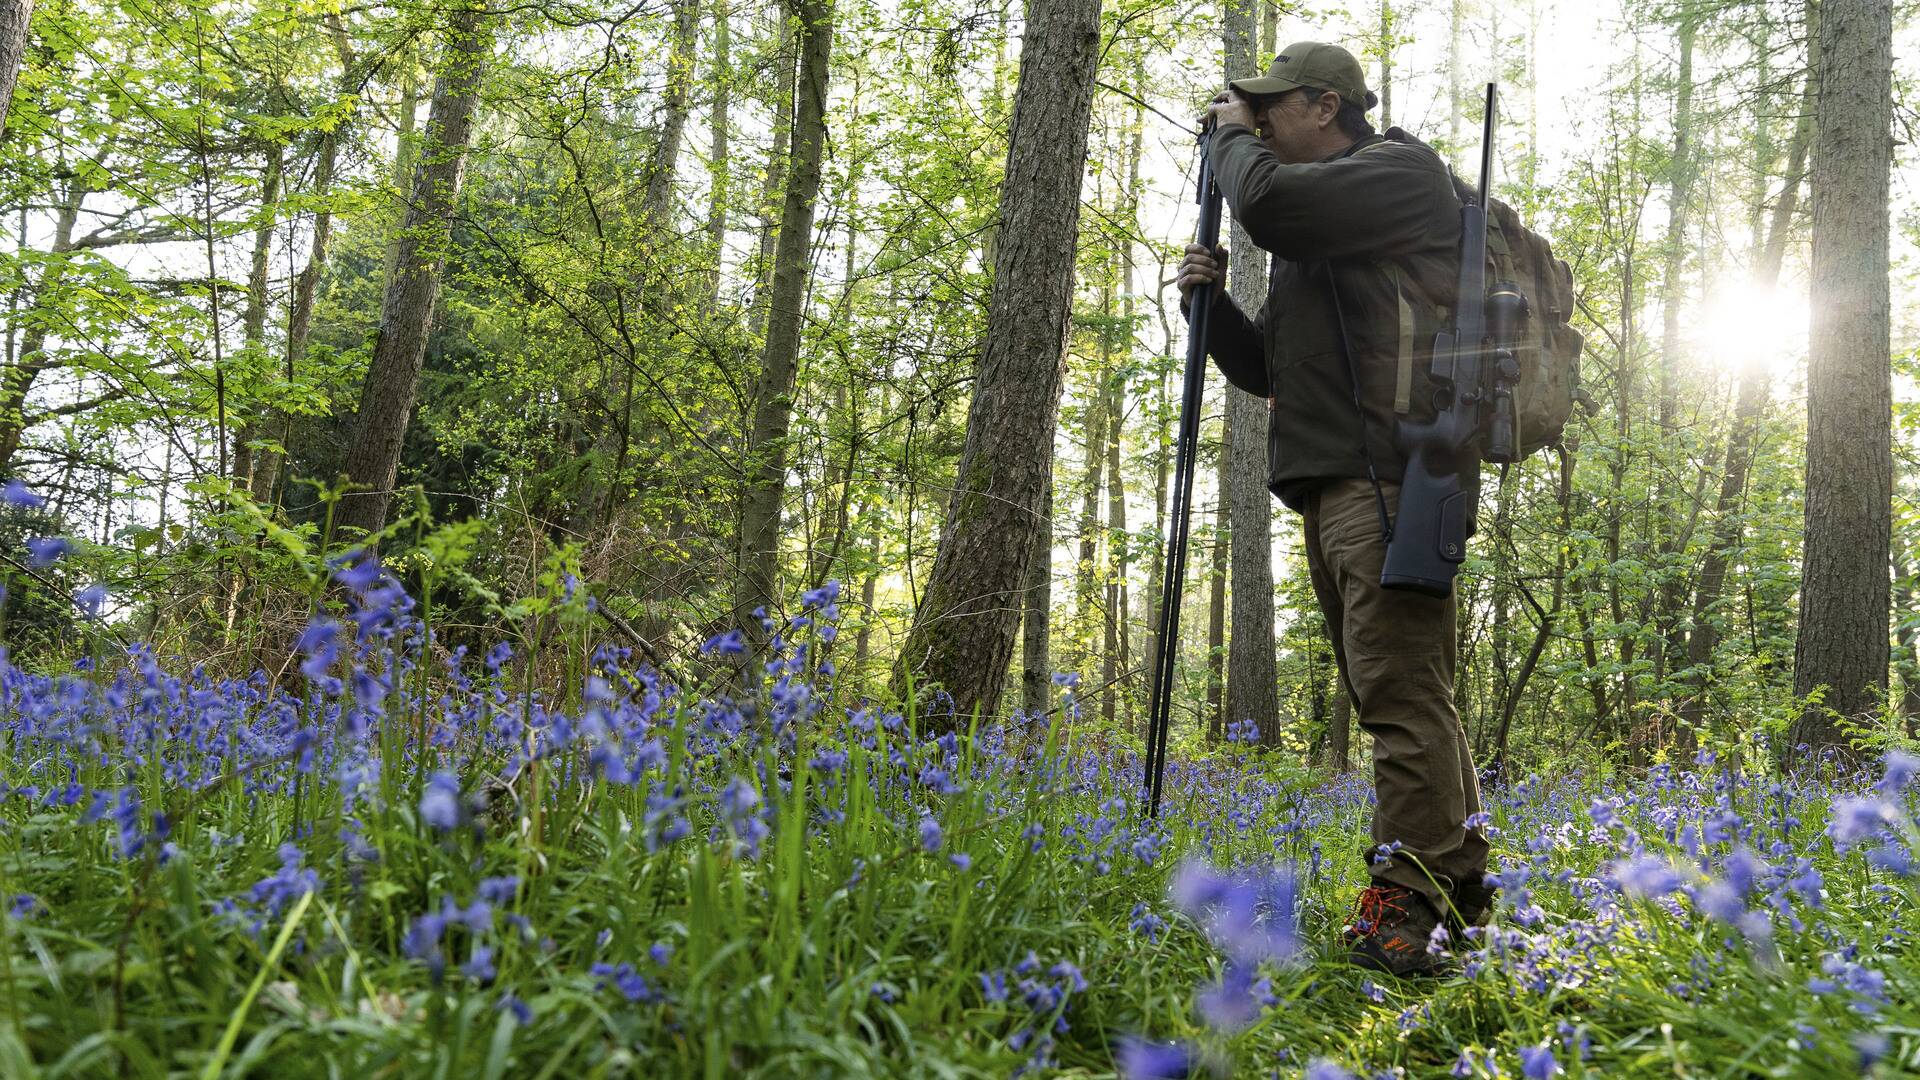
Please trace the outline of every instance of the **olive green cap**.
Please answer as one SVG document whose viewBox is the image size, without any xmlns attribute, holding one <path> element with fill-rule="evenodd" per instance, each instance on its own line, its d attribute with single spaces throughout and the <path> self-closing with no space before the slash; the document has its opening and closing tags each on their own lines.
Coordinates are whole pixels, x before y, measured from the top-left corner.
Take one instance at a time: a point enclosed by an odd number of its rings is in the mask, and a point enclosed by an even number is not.
<svg viewBox="0 0 1920 1080">
<path fill-rule="evenodd" d="M 1242 95 L 1251 98 L 1269 97 L 1302 87 L 1311 87 L 1333 91 L 1364 112 L 1377 103 L 1377 97 L 1368 90 L 1361 65 L 1351 53 L 1337 45 L 1314 42 L 1298 42 L 1287 47 L 1278 54 L 1263 76 L 1231 81 L 1230 85 Z"/>
</svg>

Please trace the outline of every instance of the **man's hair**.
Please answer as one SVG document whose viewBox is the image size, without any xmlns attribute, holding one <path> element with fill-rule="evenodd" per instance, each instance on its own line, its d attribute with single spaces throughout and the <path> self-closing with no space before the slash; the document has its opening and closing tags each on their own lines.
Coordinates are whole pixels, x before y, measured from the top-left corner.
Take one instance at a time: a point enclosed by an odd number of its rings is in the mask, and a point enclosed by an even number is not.
<svg viewBox="0 0 1920 1080">
<path fill-rule="evenodd" d="M 1336 124 L 1343 134 L 1354 140 L 1375 134 L 1375 129 L 1365 116 L 1365 111 L 1342 96 L 1340 105 L 1335 118 Z M 1330 90 L 1313 87 L 1301 87 L 1302 91 L 1309 101 L 1316 101 Z M 1369 108 L 1378 101 L 1377 96 L 1369 90 L 1368 95 Z"/>
</svg>

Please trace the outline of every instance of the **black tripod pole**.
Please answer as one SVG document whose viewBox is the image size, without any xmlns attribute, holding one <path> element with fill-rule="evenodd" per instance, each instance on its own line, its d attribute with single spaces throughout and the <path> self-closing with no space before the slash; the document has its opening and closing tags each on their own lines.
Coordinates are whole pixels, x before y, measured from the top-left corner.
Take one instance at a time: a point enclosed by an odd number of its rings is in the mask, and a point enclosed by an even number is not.
<svg viewBox="0 0 1920 1080">
<path fill-rule="evenodd" d="M 1143 780 L 1149 817 L 1157 815 L 1165 769 L 1180 608 L 1187 556 L 1191 503 L 1205 372 L 1208 316 L 1216 284 L 1201 284 L 1191 291 L 1188 345 L 1176 442 L 1176 466 L 1166 534 L 1166 557 L 1149 703 L 1145 773 Z M 1210 252 L 1217 246 L 1221 213 L 1221 197 L 1215 185 L 1208 154 L 1211 128 L 1199 134 L 1197 198 L 1200 208 L 1196 241 Z"/>
</svg>

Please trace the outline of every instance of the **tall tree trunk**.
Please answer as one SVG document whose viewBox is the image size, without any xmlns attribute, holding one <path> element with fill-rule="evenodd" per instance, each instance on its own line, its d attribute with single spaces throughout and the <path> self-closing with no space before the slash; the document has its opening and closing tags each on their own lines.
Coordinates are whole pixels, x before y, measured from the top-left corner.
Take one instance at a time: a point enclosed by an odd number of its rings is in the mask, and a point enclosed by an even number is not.
<svg viewBox="0 0 1920 1080">
<path fill-rule="evenodd" d="M 1720 638 L 1713 616 L 1724 589 L 1730 563 L 1741 542 L 1740 511 L 1768 398 L 1770 374 L 1763 365 L 1753 364 L 1741 373 L 1732 427 L 1728 438 L 1714 514 L 1715 526 L 1698 578 L 1692 606 L 1691 629 L 1687 639 L 1687 664 L 1693 672 L 1687 697 L 1683 700 L 1678 714 L 1689 729 L 1697 729 L 1705 715 L 1710 685 L 1710 665 Z M 1767 296 L 1777 285 L 1784 259 L 1786 240 L 1796 216 L 1812 131 L 1817 84 L 1810 74 L 1801 97 L 1801 109 L 1790 140 L 1783 184 L 1764 235 L 1757 228 L 1767 201 L 1766 181 L 1775 149 L 1763 140 L 1758 149 L 1756 196 L 1752 216 L 1755 226 L 1751 262 L 1753 285 L 1758 295 Z M 1810 33 L 1810 73 L 1817 58 L 1817 44 Z M 1810 5 L 1809 19 L 1816 17 Z"/>
<path fill-rule="evenodd" d="M 673 233 L 671 220 L 673 184 L 690 105 L 689 94 L 695 61 L 694 55 L 698 22 L 698 0 L 671 0 L 674 16 L 660 133 L 648 161 L 641 214 L 649 229 L 661 230 L 661 236 Z"/>
<path fill-rule="evenodd" d="M 944 686 L 960 715 L 994 711 L 1006 674 L 1020 607 L 1009 601 L 1023 580 L 1050 473 L 1072 287 L 1073 262 L 1100 29 L 1100 0 L 1031 0 L 999 211 L 1001 226 L 988 313 L 988 335 L 969 409 L 967 434 L 936 560 L 901 657 L 900 674 L 916 670 L 924 683 Z"/>
<path fill-rule="evenodd" d="M 295 282 L 290 307 L 283 376 L 291 384 L 304 357 L 311 331 L 312 315 L 319 281 L 327 263 L 332 233 L 331 191 L 337 167 L 340 141 L 347 135 L 348 118 L 321 135 L 311 193 L 317 205 L 308 260 Z M 264 448 L 256 454 L 251 487 L 255 501 L 272 504 L 286 446 L 291 437 L 291 416 L 278 410 L 269 410 L 270 426 L 281 449 Z M 337 92 L 343 97 L 353 93 L 357 77 L 354 51 L 342 21 L 336 13 L 326 18 L 341 67 Z"/>
<path fill-rule="evenodd" d="M 1227 711 L 1229 721 L 1255 720 L 1264 743 L 1278 742 L 1278 708 L 1274 624 L 1274 583 L 1272 559 L 1272 496 L 1267 485 L 1267 402 L 1230 386 L 1226 389 L 1230 435 L 1227 497 L 1231 507 L 1231 628 L 1228 640 Z M 1233 220 L 1230 231 L 1229 291 L 1242 310 L 1255 313 L 1264 305 L 1267 289 L 1267 258 L 1250 240 L 1240 220 Z M 1227 79 L 1243 78 L 1259 70 L 1253 52 L 1252 0 L 1230 0 L 1225 9 L 1224 37 Z"/>
<path fill-rule="evenodd" d="M 1448 156 L 1457 160 L 1462 152 L 1463 118 L 1465 92 L 1464 79 L 1465 28 L 1467 20 L 1465 8 L 1466 0 L 1450 0 L 1450 43 L 1447 62 L 1448 88 Z"/>
<path fill-rule="evenodd" d="M 1352 769 L 1350 748 L 1352 721 L 1352 702 L 1342 680 L 1335 677 L 1330 694 L 1332 699 L 1328 731 L 1326 760 L 1334 772 L 1344 774 Z"/>
<path fill-rule="evenodd" d="M 453 13 L 425 132 L 426 152 L 421 155 L 386 286 L 374 352 L 365 380 L 346 469 L 349 481 L 361 489 L 341 498 L 336 523 L 370 537 L 383 527 L 420 376 L 443 273 L 485 61 L 493 40 L 485 8 L 463 7 Z"/>
<path fill-rule="evenodd" d="M 711 252 L 711 266 L 707 294 L 710 308 L 717 299 L 721 280 L 731 183 L 729 151 L 732 85 L 731 55 L 730 0 L 715 0 L 712 78 L 714 98 L 711 111 L 711 145 L 709 157 L 710 195 L 708 218 L 708 240 Z"/>
<path fill-rule="evenodd" d="M 1099 625 L 1101 599 L 1098 592 L 1098 564 L 1100 524 L 1099 501 L 1105 458 L 1105 398 L 1098 381 L 1105 371 L 1099 371 L 1084 412 L 1083 447 L 1084 483 L 1079 528 L 1078 559 L 1075 570 L 1076 634 L 1090 651 L 1094 628 Z M 1082 659 L 1083 666 L 1092 660 L 1090 653 Z"/>
<path fill-rule="evenodd" d="M 793 0 L 791 19 L 799 61 L 797 100 L 786 186 L 767 305 L 766 335 L 755 399 L 750 448 L 755 461 L 743 511 L 740 556 L 741 573 L 735 600 L 735 620 L 757 640 L 761 637 L 760 623 L 750 615 L 755 608 L 774 609 L 778 598 L 779 539 L 793 389 L 803 325 L 814 212 L 820 184 L 833 27 L 829 0 Z"/>
<path fill-rule="evenodd" d="M 1697 25 L 1692 13 L 1682 13 L 1677 31 L 1678 56 L 1672 155 L 1669 165 L 1668 218 L 1663 252 L 1662 301 L 1663 319 L 1660 374 L 1659 419 L 1662 444 L 1670 454 L 1680 454 L 1679 387 L 1682 348 L 1681 315 L 1687 297 L 1684 278 L 1689 210 L 1695 169 L 1693 161 L 1693 64 Z M 1655 626 L 1661 642 L 1656 661 L 1656 680 L 1679 668 L 1685 645 L 1685 635 L 1679 614 L 1685 601 L 1686 583 L 1677 563 L 1687 536 L 1679 520 L 1684 508 L 1686 479 L 1678 476 L 1685 461 L 1667 461 L 1659 473 L 1657 512 L 1660 537 L 1658 571 L 1660 575 Z"/>
<path fill-rule="evenodd" d="M 1220 440 L 1216 450 L 1216 491 L 1215 525 L 1211 551 L 1208 617 L 1207 689 L 1206 693 L 1208 742 L 1217 743 L 1223 738 L 1226 719 L 1226 632 L 1227 586 L 1230 573 L 1232 510 L 1228 495 L 1232 456 L 1228 450 L 1233 442 L 1231 429 L 1233 421 L 1231 411 L 1223 409 Z M 1233 393 L 1232 388 L 1223 384 L 1223 395 Z"/>
<path fill-rule="evenodd" d="M 12 95 L 23 59 L 34 5 L 33 0 L 0 0 L 0 135 L 4 135 Z"/>
<path fill-rule="evenodd" d="M 44 348 L 49 334 L 49 321 L 36 318 L 28 324 L 15 360 L 0 376 L 0 471 L 8 471 L 30 421 L 24 412 L 26 400 L 39 374 L 54 366 L 55 356 Z M 80 176 L 74 176 L 56 211 L 53 243 L 47 251 L 56 258 L 48 262 L 25 307 L 31 311 L 57 298 L 59 283 L 65 273 L 67 255 L 72 252 L 78 216 L 90 187 Z"/>
<path fill-rule="evenodd" d="M 774 83 L 771 89 L 772 139 L 767 168 L 759 195 L 761 225 L 757 260 L 755 264 L 756 286 L 749 317 L 750 335 L 758 340 L 766 329 L 769 307 L 768 298 L 775 266 L 776 221 L 774 214 L 790 163 L 789 143 L 793 130 L 795 93 L 796 53 L 793 19 L 789 16 L 781 18 L 773 61 Z"/>
<path fill-rule="evenodd" d="M 277 142 L 269 146 L 267 159 L 263 167 L 260 191 L 260 218 L 256 226 L 242 320 L 245 347 L 249 353 L 264 354 L 271 249 L 274 233 L 274 223 L 279 214 L 280 190 L 283 178 L 285 148 Z M 251 490 L 254 472 L 254 442 L 260 437 L 259 418 L 249 416 L 234 431 L 230 474 L 238 487 Z"/>
<path fill-rule="evenodd" d="M 1022 628 L 1022 710 L 1029 715 L 1039 715 L 1048 709 L 1051 668 L 1049 652 L 1052 571 L 1051 486 L 1050 482 L 1041 502 L 1043 520 L 1034 537 L 1033 550 L 1030 555 L 1023 589 L 1024 605 Z"/>
<path fill-rule="evenodd" d="M 1378 92 L 1380 113 L 1380 128 L 1383 130 L 1393 125 L 1392 115 L 1393 65 L 1395 46 L 1395 12 L 1390 0 L 1381 0 L 1379 8 L 1378 31 L 1378 45 L 1380 56 L 1380 71 Z"/>
<path fill-rule="evenodd" d="M 1810 337 L 1804 567 L 1795 658 L 1795 693 L 1803 696 L 1825 688 L 1823 701 L 1796 720 L 1791 738 L 1816 750 L 1844 745 L 1845 735 L 1833 718 L 1868 713 L 1887 688 L 1889 652 L 1891 494 L 1892 490 L 1889 259 L 1889 192 L 1892 155 L 1891 0 L 1823 0 L 1820 11 L 1818 85 L 1812 156 L 1812 317 Z"/>
</svg>

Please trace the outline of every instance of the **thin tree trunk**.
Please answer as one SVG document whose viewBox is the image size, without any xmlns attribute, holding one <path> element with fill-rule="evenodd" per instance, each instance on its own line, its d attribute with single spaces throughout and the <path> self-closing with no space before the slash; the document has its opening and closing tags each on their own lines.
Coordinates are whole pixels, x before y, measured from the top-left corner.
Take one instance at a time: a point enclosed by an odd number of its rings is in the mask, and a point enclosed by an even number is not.
<svg viewBox="0 0 1920 1080">
<path fill-rule="evenodd" d="M 23 61 L 34 3 L 33 0 L 0 0 L 0 136 L 4 133 L 17 76 Z"/>
<path fill-rule="evenodd" d="M 902 654 L 897 691 L 909 670 L 950 693 L 958 718 L 995 710 L 1007 670 L 1021 606 L 1015 601 L 1032 547 L 1032 533 L 1041 526 L 1040 500 L 1048 485 L 1071 302 L 1073 261 L 1100 30 L 1100 0 L 1031 0 L 1000 202 L 1001 227 L 988 314 L 988 336 L 970 404 L 966 438 L 935 564 Z"/>
<path fill-rule="evenodd" d="M 1794 723 L 1791 738 L 1816 750 L 1847 745 L 1836 719 L 1869 713 L 1887 688 L 1889 655 L 1891 493 L 1892 489 L 1889 258 L 1889 185 L 1892 158 L 1891 7 L 1889 0 L 1823 0 L 1820 9 L 1818 87 L 1812 155 L 1812 319 L 1810 337 L 1804 567 L 1795 662 L 1795 694 L 1825 694 Z"/>
<path fill-rule="evenodd" d="M 384 526 L 391 491 L 396 482 L 402 445 L 414 403 L 445 263 L 484 66 L 492 41 L 485 8 L 462 7 L 453 14 L 425 134 L 428 152 L 421 156 L 383 299 L 380 327 L 363 389 L 345 472 L 358 489 L 341 499 L 336 520 L 341 527 L 370 537 Z"/>
<path fill-rule="evenodd" d="M 1278 743 L 1278 708 L 1274 624 L 1274 583 L 1272 559 L 1272 497 L 1267 485 L 1267 402 L 1230 386 L 1226 391 L 1231 431 L 1227 495 L 1231 508 L 1231 629 L 1228 641 L 1227 710 L 1230 721 L 1255 720 L 1264 744 Z M 1255 313 L 1264 305 L 1267 289 L 1266 255 L 1251 242 L 1240 220 L 1232 221 L 1230 233 L 1229 291 L 1242 310 Z M 1254 75 L 1259 68 L 1253 53 L 1252 0 L 1234 0 L 1226 5 L 1224 32 L 1227 79 Z"/>
<path fill-rule="evenodd" d="M 1099 501 L 1105 458 L 1105 397 L 1099 387 L 1100 372 L 1096 372 L 1094 388 L 1089 395 L 1084 417 L 1083 455 L 1084 474 L 1077 564 L 1075 574 L 1077 634 L 1089 650 L 1095 626 L 1099 625 L 1101 599 L 1098 592 L 1098 563 L 1100 524 Z M 1090 662 L 1090 655 L 1082 663 Z"/>
<path fill-rule="evenodd" d="M 793 0 L 791 19 L 799 61 L 797 103 L 786 187 L 767 306 L 766 332 L 750 443 L 755 461 L 743 513 L 740 558 L 741 574 L 735 601 L 735 620 L 758 640 L 761 626 L 751 613 L 758 607 L 773 611 L 779 598 L 778 579 L 780 526 L 795 375 L 802 333 L 814 212 L 820 184 L 833 27 L 828 0 Z"/>
<path fill-rule="evenodd" d="M 1721 475 L 1722 480 L 1714 512 L 1715 527 L 1698 579 L 1692 608 L 1691 631 L 1687 640 L 1687 662 L 1692 672 L 1690 692 L 1678 711 L 1689 729 L 1697 729 L 1705 714 L 1710 684 L 1710 665 L 1721 636 L 1712 616 L 1724 590 L 1730 562 L 1741 542 L 1742 524 L 1739 515 L 1768 398 L 1770 373 L 1757 363 L 1742 372 Z M 1758 295 L 1769 295 L 1777 285 L 1784 259 L 1786 237 L 1793 227 L 1811 138 L 1816 83 L 1809 77 L 1802 95 L 1802 104 L 1789 145 L 1785 177 L 1765 235 L 1754 235 L 1753 284 Z M 1760 182 L 1752 218 L 1757 222 L 1764 208 L 1767 163 L 1758 167 Z M 1774 148 L 1763 143 L 1757 156 L 1771 160 Z"/>
<path fill-rule="evenodd" d="M 711 146 L 709 158 L 710 194 L 708 217 L 708 238 L 711 251 L 711 268 L 707 293 L 710 308 L 718 297 L 727 228 L 731 181 L 729 157 L 732 82 L 731 55 L 730 0 L 715 0 L 712 77 L 714 98 L 711 113 Z"/>
<path fill-rule="evenodd" d="M 283 177 L 285 148 L 276 142 L 268 148 L 267 159 L 263 167 L 260 191 L 260 220 L 256 227 L 242 321 L 245 348 L 252 353 L 264 353 L 269 279 L 269 260 Z M 254 471 L 253 444 L 260 435 L 256 420 L 250 419 L 235 428 L 231 459 L 231 476 L 239 488 L 251 490 Z"/>
<path fill-rule="evenodd" d="M 1216 502 L 1214 535 L 1211 547 L 1207 667 L 1208 675 L 1206 696 L 1208 742 L 1217 743 L 1223 738 L 1226 713 L 1226 633 L 1227 585 L 1231 570 L 1230 565 L 1232 510 L 1228 495 L 1232 458 L 1228 448 L 1232 445 L 1232 413 L 1223 409 L 1220 443 L 1216 448 Z M 1223 393 L 1232 393 L 1232 388 L 1223 385 Z"/>
<path fill-rule="evenodd" d="M 1697 24 L 1691 13 L 1682 13 L 1677 32 L 1678 55 L 1672 156 L 1669 165 L 1668 219 L 1663 254 L 1662 289 L 1663 324 L 1661 350 L 1659 416 L 1662 444 L 1670 454 L 1684 454 L 1679 437 L 1679 384 L 1682 352 L 1681 317 L 1686 297 L 1684 276 L 1689 211 L 1695 169 L 1693 161 L 1693 64 Z M 1686 583 L 1676 563 L 1686 544 L 1686 532 L 1679 523 L 1687 480 L 1677 475 L 1686 461 L 1668 461 L 1660 473 L 1656 510 L 1660 537 L 1658 565 L 1660 574 L 1655 629 L 1660 639 L 1655 678 L 1663 684 L 1667 673 L 1679 667 L 1685 648 L 1685 631 L 1679 615 L 1686 599 Z"/>
<path fill-rule="evenodd" d="M 1390 0 L 1380 0 L 1378 27 L 1380 59 L 1380 73 L 1378 90 L 1380 114 L 1380 128 L 1384 130 L 1392 125 L 1393 79 L 1393 65 L 1395 46 L 1395 12 Z M 1346 769 L 1343 763 L 1340 770 Z"/>
<path fill-rule="evenodd" d="M 1022 628 L 1022 710 L 1030 716 L 1042 714 L 1048 707 L 1052 671 L 1049 654 L 1052 569 L 1051 562 L 1053 543 L 1050 514 L 1052 492 L 1050 482 L 1043 498 L 1043 525 L 1035 534 L 1033 550 L 1030 555 L 1024 584 L 1024 610 Z"/>
<path fill-rule="evenodd" d="M 756 286 L 749 317 L 750 335 L 758 340 L 766 330 L 769 307 L 768 298 L 776 263 L 775 254 L 777 223 L 774 214 L 790 163 L 789 143 L 794 121 L 796 54 L 793 18 L 782 17 L 776 45 L 773 67 L 775 77 L 770 104 L 773 112 L 772 140 L 767 169 L 759 195 L 761 224 L 758 257 L 755 264 Z"/>
<path fill-rule="evenodd" d="M 28 423 L 24 410 L 27 397 L 39 374 L 54 366 L 55 357 L 44 348 L 49 334 L 48 321 L 36 319 L 30 322 L 22 338 L 16 360 L 0 377 L 0 470 L 9 470 Z M 56 298 L 59 283 L 65 274 L 66 260 L 60 257 L 72 252 L 74 234 L 82 204 L 89 189 L 80 178 L 75 177 L 60 204 L 56 215 L 53 242 L 48 252 L 57 258 L 49 261 L 25 308 L 31 311 Z"/>
<path fill-rule="evenodd" d="M 671 220 L 673 184 L 690 105 L 689 94 L 695 61 L 694 55 L 698 22 L 698 0 L 671 0 L 674 16 L 660 134 L 653 148 L 647 168 L 641 214 L 649 229 L 672 231 Z"/>
<path fill-rule="evenodd" d="M 296 280 L 290 305 L 284 376 L 291 385 L 304 358 L 310 333 L 318 283 L 326 267 L 331 240 L 332 224 L 331 191 L 338 163 L 339 144 L 346 135 L 350 119 L 345 119 L 321 136 L 311 195 L 317 204 L 308 261 Z M 257 502 L 272 504 L 286 447 L 291 438 L 291 416 L 279 410 L 269 410 L 281 449 L 265 448 L 256 454 L 251 493 Z M 355 54 L 343 24 L 337 15 L 328 15 L 327 24 L 334 41 L 341 69 L 338 91 L 343 97 L 352 92 L 356 80 Z"/>
</svg>

